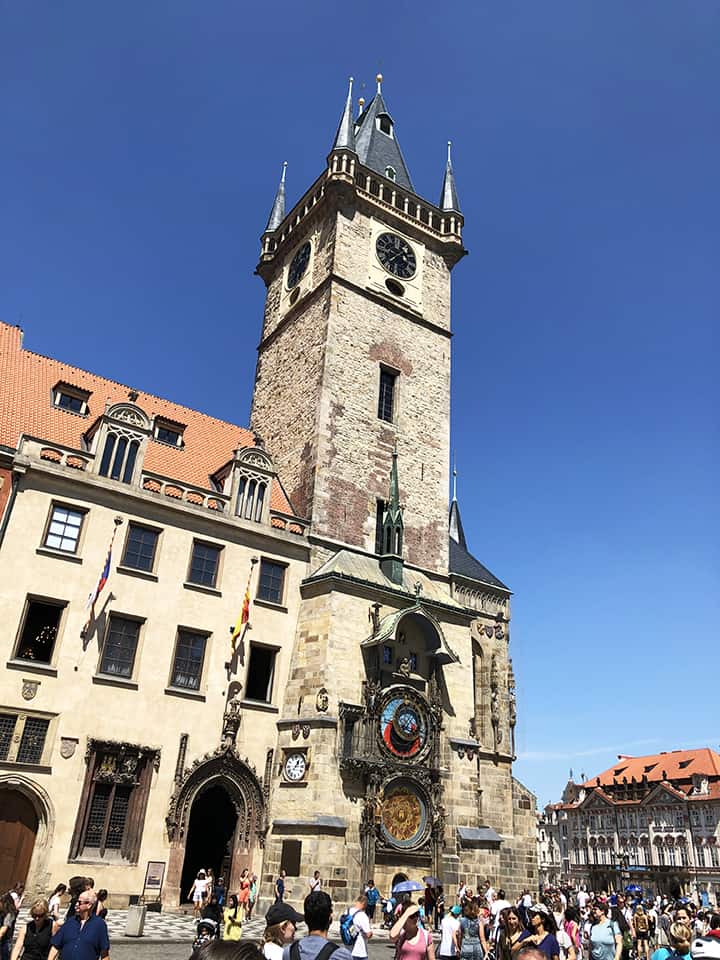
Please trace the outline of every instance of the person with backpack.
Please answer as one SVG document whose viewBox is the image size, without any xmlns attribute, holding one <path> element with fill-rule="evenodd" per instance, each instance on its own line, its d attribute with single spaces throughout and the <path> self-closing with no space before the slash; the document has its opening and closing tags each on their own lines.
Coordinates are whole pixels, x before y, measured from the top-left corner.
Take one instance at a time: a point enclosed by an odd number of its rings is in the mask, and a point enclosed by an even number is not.
<svg viewBox="0 0 720 960">
<path fill-rule="evenodd" d="M 304 919 L 309 931 L 306 936 L 287 945 L 283 949 L 282 960 L 331 960 L 352 960 L 352 955 L 347 946 L 335 944 L 327 938 L 333 914 L 333 907 L 331 899 L 327 892 L 320 890 L 307 895 L 304 902 Z"/>
<path fill-rule="evenodd" d="M 348 912 L 344 924 L 342 917 L 340 926 L 343 943 L 349 946 L 348 938 L 352 944 L 351 955 L 360 960 L 367 960 L 368 956 L 367 942 L 373 935 L 367 913 L 368 896 L 362 892 L 358 897 L 353 907 Z"/>
<path fill-rule="evenodd" d="M 419 926 L 419 906 L 411 903 L 406 905 L 404 911 L 396 921 L 390 931 L 390 940 L 396 944 L 396 960 L 435 960 L 435 953 L 432 934 Z"/>
<path fill-rule="evenodd" d="M 645 912 L 641 903 L 636 908 L 633 918 L 633 925 L 636 936 L 636 945 L 637 957 L 647 959 L 649 955 L 649 951 L 648 947 L 649 941 L 649 932 L 650 924 L 648 915 Z"/>
<path fill-rule="evenodd" d="M 376 906 L 380 899 L 380 894 L 372 879 L 370 879 L 365 890 L 365 893 L 367 897 L 367 905 L 366 912 L 371 924 L 373 923 Z"/>
</svg>

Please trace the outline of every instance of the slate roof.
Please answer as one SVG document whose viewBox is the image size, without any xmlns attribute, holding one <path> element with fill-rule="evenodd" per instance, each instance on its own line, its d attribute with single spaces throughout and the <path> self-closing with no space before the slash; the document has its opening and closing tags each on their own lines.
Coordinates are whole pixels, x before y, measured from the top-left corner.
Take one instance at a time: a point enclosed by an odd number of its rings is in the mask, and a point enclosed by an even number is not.
<svg viewBox="0 0 720 960">
<path fill-rule="evenodd" d="M 396 171 L 395 182 L 400 186 L 415 192 L 398 140 L 394 123 L 392 136 L 379 131 L 376 121 L 380 113 L 390 116 L 381 93 L 378 92 L 357 119 L 355 125 L 355 142 L 357 155 L 363 165 L 386 177 L 386 169 L 389 165 Z"/>
<path fill-rule="evenodd" d="M 23 349 L 21 328 L 0 323 L 0 445 L 15 450 L 22 434 L 77 449 L 82 449 L 82 436 L 110 404 L 127 401 L 130 387 L 51 358 Z M 236 448 L 255 445 L 253 432 L 244 427 L 229 423 L 139 390 L 136 403 L 150 418 L 159 417 L 184 426 L 182 449 L 152 440 L 148 444 L 143 468 L 173 480 L 211 490 L 210 476 L 231 459 Z M 81 416 L 58 408 L 52 404 L 52 391 L 59 381 L 89 393 L 89 415 Z M 295 514 L 280 483 L 272 483 L 271 509 L 287 514 Z"/>
<path fill-rule="evenodd" d="M 468 551 L 457 500 L 453 499 L 451 506 L 449 520 L 449 572 L 508 591 L 508 587 L 493 574 Z"/>
</svg>

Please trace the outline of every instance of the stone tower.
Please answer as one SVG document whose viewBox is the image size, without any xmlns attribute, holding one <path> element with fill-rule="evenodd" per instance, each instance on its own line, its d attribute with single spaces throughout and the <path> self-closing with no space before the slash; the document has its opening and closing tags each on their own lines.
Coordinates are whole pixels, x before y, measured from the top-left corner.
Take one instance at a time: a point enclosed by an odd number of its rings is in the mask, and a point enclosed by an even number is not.
<svg viewBox="0 0 720 960">
<path fill-rule="evenodd" d="M 285 204 L 285 169 L 263 237 L 258 273 L 266 283 L 267 295 L 250 424 L 271 451 L 296 513 L 310 520 L 311 565 L 304 581 L 293 646 L 279 652 L 290 659 L 276 747 L 269 753 L 265 788 L 269 807 L 262 893 L 271 895 L 273 876 L 283 867 L 292 879 L 290 900 L 301 901 L 307 878 L 317 868 L 337 899 L 349 899 L 372 876 L 384 894 L 398 877 L 432 874 L 451 884 L 460 876 L 489 876 L 510 886 L 534 883 L 533 798 L 512 777 L 515 712 L 514 681 L 508 655 L 510 591 L 468 552 L 456 500 L 448 506 L 450 389 L 450 274 L 463 255 L 463 225 L 449 152 L 438 205 L 416 195 L 378 79 L 376 96 L 354 117 L 350 90 L 325 170 L 289 212 Z"/>
<path fill-rule="evenodd" d="M 296 511 L 311 520 L 314 538 L 374 551 L 393 450 L 397 448 L 401 469 L 401 502 L 414 521 L 407 529 L 406 554 L 408 560 L 434 572 L 447 570 L 447 525 L 449 458 L 450 344 L 450 277 L 452 268 L 463 255 L 462 224 L 450 168 L 442 191 L 446 209 L 423 201 L 415 194 L 379 81 L 376 96 L 354 120 L 350 93 L 325 170 L 286 217 L 282 181 L 263 240 L 259 271 L 268 289 L 250 424 L 270 448 Z"/>
</svg>

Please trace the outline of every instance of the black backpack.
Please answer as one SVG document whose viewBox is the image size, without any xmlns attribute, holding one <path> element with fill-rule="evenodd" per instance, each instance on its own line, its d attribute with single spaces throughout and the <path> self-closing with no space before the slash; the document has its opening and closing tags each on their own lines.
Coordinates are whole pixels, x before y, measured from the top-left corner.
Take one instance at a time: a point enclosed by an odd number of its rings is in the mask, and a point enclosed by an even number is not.
<svg viewBox="0 0 720 960">
<path fill-rule="evenodd" d="M 315 956 L 314 960 L 328 960 L 331 956 L 339 947 L 338 945 L 330 941 L 328 941 Z M 290 947 L 289 955 L 291 960 L 300 960 L 300 954 L 299 941 L 294 941 Z"/>
</svg>

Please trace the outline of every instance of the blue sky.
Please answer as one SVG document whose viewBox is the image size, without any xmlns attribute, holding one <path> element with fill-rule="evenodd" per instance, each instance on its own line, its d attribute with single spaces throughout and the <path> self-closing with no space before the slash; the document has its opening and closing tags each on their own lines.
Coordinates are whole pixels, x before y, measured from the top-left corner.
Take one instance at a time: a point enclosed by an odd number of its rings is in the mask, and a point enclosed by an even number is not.
<svg viewBox="0 0 720 960">
<path fill-rule="evenodd" d="M 288 160 L 288 201 L 294 201 L 321 171 L 342 107 L 348 74 L 356 77 L 356 95 L 371 96 L 378 67 L 385 76 L 384 92 L 418 193 L 438 199 L 447 138 L 451 139 L 470 255 L 455 271 L 453 429 L 464 525 L 475 554 L 515 590 L 511 646 L 519 687 L 518 774 L 544 803 L 558 796 L 570 768 L 592 774 L 609 766 L 618 754 L 720 744 L 717 712 L 703 680 L 718 668 L 718 332 L 720 6 L 712 0 L 551 0 L 349 5 L 173 1 L 121 4 L 0 1 L 0 319 L 24 326 L 26 346 L 242 424 L 247 422 L 264 289 L 252 272 L 282 161 Z"/>
</svg>

